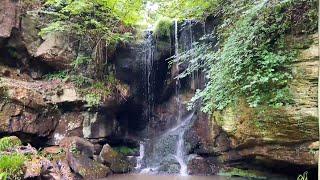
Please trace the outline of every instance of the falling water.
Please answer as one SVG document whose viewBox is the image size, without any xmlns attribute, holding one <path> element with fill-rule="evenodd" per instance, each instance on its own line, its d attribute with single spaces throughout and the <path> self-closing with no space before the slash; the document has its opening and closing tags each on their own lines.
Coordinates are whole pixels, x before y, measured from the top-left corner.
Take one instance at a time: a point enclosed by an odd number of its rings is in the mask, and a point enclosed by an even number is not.
<svg viewBox="0 0 320 180">
<path fill-rule="evenodd" d="M 146 40 L 144 44 L 143 51 L 144 55 L 145 79 L 145 95 L 147 104 L 146 113 L 146 117 L 148 120 L 149 121 L 153 118 L 154 100 L 154 96 L 153 92 L 155 80 L 154 79 L 153 69 L 154 63 L 154 51 L 155 47 L 153 38 L 152 34 L 153 33 L 148 31 L 147 34 Z"/>
<path fill-rule="evenodd" d="M 185 145 L 185 132 L 191 127 L 194 114 L 194 112 L 185 112 L 185 108 L 183 102 L 182 88 L 180 79 L 176 79 L 175 84 L 175 94 L 174 99 L 176 114 L 172 120 L 176 122 L 175 126 L 168 129 L 164 132 L 156 137 L 154 137 L 140 144 L 140 154 L 137 160 L 136 170 L 141 173 L 179 173 L 179 175 L 184 176 L 188 175 L 187 168 L 187 151 Z M 155 51 L 155 44 L 151 33 L 147 36 L 144 48 L 144 62 L 146 82 L 145 94 L 147 103 L 146 114 L 149 122 L 154 122 L 154 116 L 155 112 L 153 91 L 154 91 L 154 82 L 155 78 L 152 72 L 154 64 L 153 60 Z M 183 51 L 191 49 L 193 38 L 191 27 L 191 22 L 189 26 L 190 32 L 184 34 L 181 40 L 183 44 L 179 44 L 179 32 L 178 23 L 177 21 L 174 22 L 175 58 L 179 60 L 179 48 Z M 172 75 L 175 76 L 179 74 L 180 64 L 177 62 L 172 69 Z"/>
<path fill-rule="evenodd" d="M 187 165 L 185 161 L 184 143 L 184 138 L 183 138 L 185 131 L 185 129 L 180 132 L 177 144 L 176 156 L 175 156 L 180 165 L 180 175 L 185 176 L 189 175 L 188 174 L 187 169 Z"/>
<path fill-rule="evenodd" d="M 184 140 L 183 138 L 185 130 L 184 131 L 183 127 L 178 136 L 178 141 L 176 145 L 176 153 L 175 157 L 178 162 L 180 165 L 180 175 L 184 176 L 188 174 L 187 171 L 187 167 L 186 163 L 184 159 Z M 180 90 L 181 86 L 180 81 L 178 78 L 176 81 L 176 88 L 175 86 L 176 92 L 176 99 L 178 112 L 177 121 L 180 124 L 182 124 L 181 114 L 182 104 L 180 96 Z M 179 59 L 179 48 L 178 29 L 178 23 L 176 19 L 175 22 L 175 58 Z M 179 62 L 177 62 L 176 65 L 176 72 L 179 73 Z"/>
<path fill-rule="evenodd" d="M 182 107 L 181 100 L 179 94 L 180 96 L 180 90 L 181 86 L 180 81 L 179 79 L 176 79 L 176 83 L 175 90 L 176 99 L 178 111 L 177 122 L 180 122 L 181 120 L 181 111 L 180 111 Z M 175 40 L 175 58 L 178 59 L 179 59 L 179 47 L 178 30 L 178 22 L 179 21 L 175 20 L 175 36 L 174 34 Z M 179 71 L 179 62 L 177 62 L 175 66 L 175 71 L 174 75 L 178 75 Z"/>
<path fill-rule="evenodd" d="M 140 151 L 139 156 L 138 158 L 137 156 L 137 164 L 135 168 L 136 170 L 140 170 L 142 166 L 143 160 L 145 153 L 145 147 L 143 143 L 144 142 L 140 142 L 139 153 Z"/>
<path fill-rule="evenodd" d="M 143 76 L 144 82 L 144 88 L 143 90 L 146 103 L 145 116 L 148 122 L 152 122 L 154 118 L 154 105 L 155 107 L 154 98 L 155 80 L 154 67 L 155 42 L 151 31 L 147 31 L 145 40 L 142 47 L 142 55 L 141 57 L 143 58 L 142 65 L 144 68 L 144 73 L 143 71 L 144 77 Z M 146 142 L 140 142 L 140 153 L 138 158 L 137 156 L 137 164 L 135 168 L 137 172 L 144 173 L 148 173 L 154 170 L 151 168 L 144 162 L 145 156 L 145 143 L 148 143 Z"/>
</svg>

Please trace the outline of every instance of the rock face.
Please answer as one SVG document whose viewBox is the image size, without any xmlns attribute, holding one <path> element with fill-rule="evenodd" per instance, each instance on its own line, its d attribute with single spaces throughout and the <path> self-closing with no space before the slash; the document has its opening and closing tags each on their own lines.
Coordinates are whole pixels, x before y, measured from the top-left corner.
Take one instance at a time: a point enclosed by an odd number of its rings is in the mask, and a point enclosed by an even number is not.
<svg viewBox="0 0 320 180">
<path fill-rule="evenodd" d="M 317 94 L 318 68 L 318 58 L 319 56 L 317 40 L 318 34 L 310 36 L 294 39 L 296 43 L 300 39 L 309 40 L 313 40 L 313 42 L 307 49 L 299 49 L 300 55 L 292 64 L 294 78 L 291 83 L 290 87 L 293 97 L 295 103 L 290 106 L 279 108 L 274 108 L 263 106 L 255 108 L 251 108 L 245 103 L 241 103 L 234 107 L 230 107 L 223 111 L 219 112 L 215 112 L 211 118 L 199 118 L 189 132 L 189 141 L 193 146 L 192 153 L 204 154 L 206 159 L 208 155 L 219 158 L 220 163 L 230 166 L 236 162 L 247 164 L 243 161 L 252 162 L 259 161 L 258 165 L 263 165 L 271 167 L 280 162 L 286 163 L 292 165 L 289 167 L 298 167 L 302 166 L 312 168 L 316 168 L 319 146 L 315 150 L 311 150 L 314 144 L 318 142 Z"/>
<path fill-rule="evenodd" d="M 1 2 L 0 13 L 0 39 L 3 38 L 7 38 L 11 36 L 11 33 L 13 28 L 19 28 L 19 5 L 18 1 L 6 0 L 5 0 Z"/>
</svg>

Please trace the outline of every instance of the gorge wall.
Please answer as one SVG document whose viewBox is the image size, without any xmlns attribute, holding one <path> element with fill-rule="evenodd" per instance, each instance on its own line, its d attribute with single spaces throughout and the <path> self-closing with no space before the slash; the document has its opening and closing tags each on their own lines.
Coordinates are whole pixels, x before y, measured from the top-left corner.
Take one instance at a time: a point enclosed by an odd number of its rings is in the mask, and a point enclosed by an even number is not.
<svg viewBox="0 0 320 180">
<path fill-rule="evenodd" d="M 73 149 L 67 144 L 75 144 L 79 154 L 73 155 L 67 153 L 57 161 L 65 163 L 70 174 L 78 178 L 88 179 L 105 177 L 109 173 L 125 173 L 136 170 L 141 142 L 144 146 L 145 155 L 140 161 L 142 168 L 150 168 L 148 172 L 169 173 L 179 173 L 181 164 L 174 158 L 168 158 L 178 150 L 169 147 L 176 147 L 177 134 L 164 137 L 169 141 L 154 141 L 179 125 L 179 119 L 186 119 L 191 114 L 188 126 L 182 136 L 184 151 L 184 156 L 188 174 L 193 175 L 209 175 L 241 169 L 254 173 L 261 177 L 285 177 L 294 178 L 307 170 L 316 178 L 317 160 L 319 150 L 317 109 L 318 63 L 319 54 L 317 40 L 318 34 L 288 37 L 287 44 L 289 48 L 299 50 L 300 56 L 291 64 L 294 78 L 289 85 L 294 97 L 294 103 L 287 107 L 275 108 L 260 106 L 252 109 L 244 102 L 221 111 L 217 111 L 209 116 L 196 109 L 187 112 L 186 105 L 193 95 L 196 88 L 201 88 L 205 80 L 199 71 L 196 77 L 188 77 L 178 80 L 174 77 L 183 70 L 186 66 L 181 64 L 178 70 L 169 64 L 168 58 L 174 56 L 178 46 L 179 51 L 188 50 L 203 35 L 214 30 L 219 22 L 217 17 L 210 17 L 203 23 L 192 21 L 178 22 L 176 33 L 173 23 L 170 36 L 158 37 L 149 32 L 143 37 L 132 42 L 123 44 L 117 48 L 112 58 L 108 60 L 108 68 L 115 76 L 117 82 L 111 85 L 106 83 L 111 92 L 101 99 L 98 107 L 90 107 L 88 101 L 76 84 L 67 79 L 49 80 L 46 75 L 61 70 L 71 69 L 70 64 L 79 52 L 79 45 L 75 43 L 72 38 L 59 34 L 53 34 L 43 39 L 37 34 L 45 21 L 44 15 L 35 9 L 23 15 L 17 1 L 5 0 L 0 8 L 0 136 L 18 136 L 24 144 L 28 143 L 37 148 L 49 148 L 48 153 L 56 154 L 53 148 Z M 156 150 L 163 148 L 163 144 L 167 144 L 166 148 L 168 157 L 159 163 L 155 163 L 158 169 L 152 169 L 153 162 L 159 160 Z M 89 167 L 93 173 L 83 173 L 78 167 Z M 61 168 L 55 174 L 63 175 Z M 92 73 L 86 69 L 86 73 Z M 179 86 L 177 93 L 177 82 Z"/>
</svg>

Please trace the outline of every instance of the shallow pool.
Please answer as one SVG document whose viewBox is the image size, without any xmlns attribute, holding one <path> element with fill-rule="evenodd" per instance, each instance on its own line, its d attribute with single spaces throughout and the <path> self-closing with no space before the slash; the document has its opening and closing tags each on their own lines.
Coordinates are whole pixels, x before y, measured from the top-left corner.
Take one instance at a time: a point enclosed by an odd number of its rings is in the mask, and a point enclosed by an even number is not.
<svg viewBox="0 0 320 180">
<path fill-rule="evenodd" d="M 228 179 L 237 180 L 241 180 L 245 178 L 233 178 L 221 176 L 184 176 L 166 175 L 153 175 L 135 174 L 124 174 L 122 175 L 113 175 L 108 177 L 107 179 L 110 180 L 230 180 Z"/>
</svg>

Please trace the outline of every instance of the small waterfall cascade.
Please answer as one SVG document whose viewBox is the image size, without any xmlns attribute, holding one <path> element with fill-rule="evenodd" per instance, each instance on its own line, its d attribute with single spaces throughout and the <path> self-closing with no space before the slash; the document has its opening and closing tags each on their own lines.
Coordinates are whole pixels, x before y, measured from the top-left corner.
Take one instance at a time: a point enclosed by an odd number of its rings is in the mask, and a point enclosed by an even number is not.
<svg viewBox="0 0 320 180">
<path fill-rule="evenodd" d="M 187 165 L 184 158 L 185 154 L 184 149 L 184 142 L 183 135 L 184 137 L 185 128 L 180 127 L 182 128 L 181 129 L 178 135 L 178 140 L 176 146 L 176 152 L 175 157 L 178 162 L 180 166 L 180 175 L 184 176 L 188 175 L 187 170 Z M 178 112 L 177 120 L 178 124 L 184 124 L 188 119 L 188 118 L 184 120 L 185 122 L 182 121 L 181 114 L 182 104 L 180 96 L 180 92 L 181 86 L 180 79 L 177 79 L 176 82 L 176 88 L 175 86 L 176 92 L 176 100 L 177 104 Z M 178 29 L 178 23 L 176 19 L 175 22 L 175 58 L 179 59 L 179 48 Z M 176 63 L 176 70 L 179 74 L 179 63 Z"/>
<path fill-rule="evenodd" d="M 184 95 L 185 91 L 182 85 L 182 80 L 176 78 L 172 101 L 170 101 L 170 105 L 165 108 L 171 108 L 168 111 L 172 113 L 169 117 L 164 117 L 166 121 L 171 121 L 173 123 L 154 137 L 149 137 L 140 143 L 140 153 L 137 159 L 136 171 L 140 173 L 163 174 L 178 174 L 182 176 L 188 176 L 188 170 L 187 164 L 188 154 L 188 148 L 185 140 L 186 132 L 192 126 L 195 115 L 195 111 L 186 111 L 185 102 L 186 100 Z M 158 120 L 159 116 L 157 116 L 158 110 L 155 106 L 154 99 L 154 86 L 155 74 L 151 72 L 154 68 L 154 59 L 156 46 L 151 32 L 146 38 L 143 49 L 144 75 L 146 80 L 145 85 L 145 96 L 147 105 L 146 110 L 146 117 L 150 123 Z M 188 21 L 186 23 L 187 32 L 184 28 L 184 33 L 179 32 L 179 27 L 180 25 L 176 19 L 174 25 L 174 57 L 179 59 L 180 51 L 186 51 L 191 49 L 193 41 L 192 23 Z M 183 70 L 183 64 L 177 63 L 172 66 L 171 73 L 173 78 L 178 75 L 181 70 Z M 155 127 L 148 127 L 150 131 L 157 132 L 159 129 L 151 129 Z M 195 78 L 191 77 L 190 81 L 196 81 L 196 75 Z"/>
<path fill-rule="evenodd" d="M 149 122 L 152 122 L 154 118 L 154 110 L 155 104 L 154 100 L 155 96 L 154 97 L 155 85 L 155 75 L 154 70 L 155 66 L 154 62 L 154 58 L 156 46 L 156 43 L 152 33 L 152 31 L 146 31 L 144 41 L 141 47 L 141 50 L 139 58 L 141 58 L 141 62 L 142 62 L 141 66 L 143 67 L 143 73 L 142 71 L 143 76 L 142 78 L 144 82 L 143 87 L 143 94 L 145 102 L 144 118 Z M 136 172 L 144 173 L 148 173 L 151 169 L 152 168 L 148 168 L 148 164 L 145 163 L 146 155 L 145 151 L 146 149 L 146 145 L 148 141 L 144 139 L 140 142 L 139 149 L 139 155 L 137 158 L 137 163 L 135 168 Z M 147 128 L 147 132 L 149 131 Z"/>
<path fill-rule="evenodd" d="M 155 42 L 151 31 L 147 31 L 146 36 L 146 38 L 143 47 L 143 52 L 142 50 L 143 55 L 144 77 L 145 82 L 144 93 L 147 105 L 145 115 L 146 113 L 146 117 L 149 121 L 153 118 L 154 104 L 154 95 L 155 77 L 154 79 L 155 75 L 153 72 L 154 64 Z"/>
<path fill-rule="evenodd" d="M 144 155 L 145 157 L 145 147 L 143 143 L 144 142 L 140 142 L 139 151 L 139 156 L 137 158 L 137 163 L 135 168 L 136 170 L 140 170 L 142 166 Z"/>
<path fill-rule="evenodd" d="M 177 79 L 176 82 L 175 91 L 177 106 L 178 110 L 178 114 L 177 119 L 179 123 L 181 119 L 181 113 L 180 109 L 182 108 L 181 100 L 179 94 L 180 96 L 181 83 L 179 79 Z M 176 19 L 174 22 L 174 28 L 175 46 L 175 58 L 178 59 L 179 59 L 179 47 L 178 30 L 178 22 Z M 176 63 L 175 66 L 174 74 L 178 75 L 179 71 L 179 63 Z"/>
</svg>

